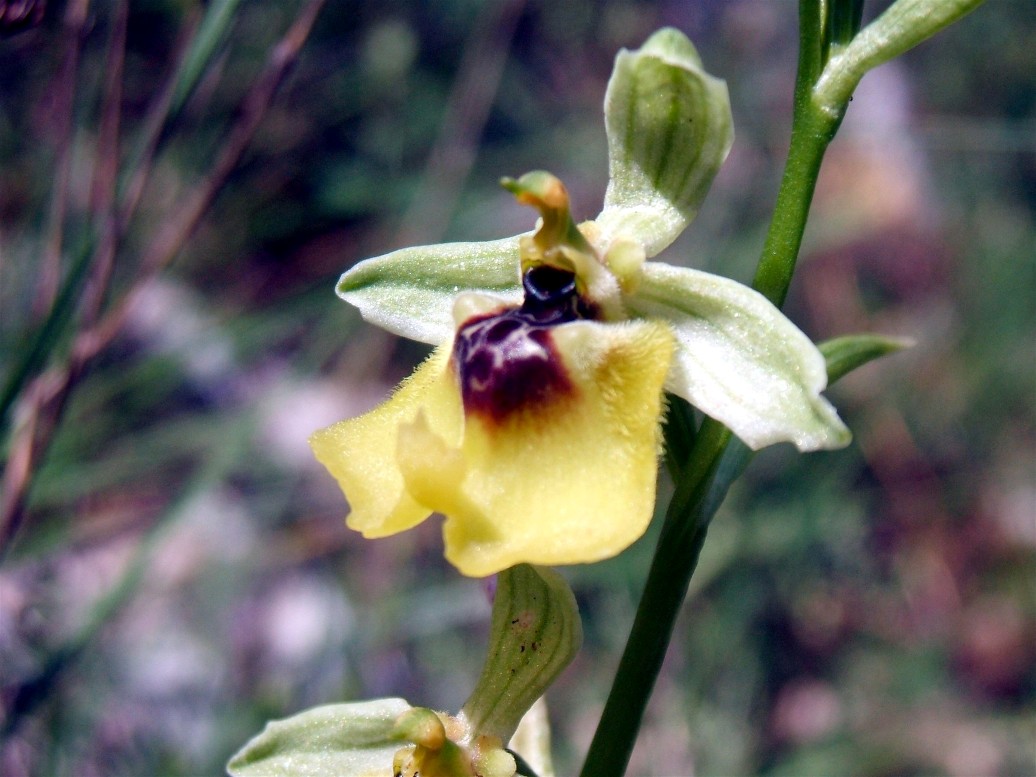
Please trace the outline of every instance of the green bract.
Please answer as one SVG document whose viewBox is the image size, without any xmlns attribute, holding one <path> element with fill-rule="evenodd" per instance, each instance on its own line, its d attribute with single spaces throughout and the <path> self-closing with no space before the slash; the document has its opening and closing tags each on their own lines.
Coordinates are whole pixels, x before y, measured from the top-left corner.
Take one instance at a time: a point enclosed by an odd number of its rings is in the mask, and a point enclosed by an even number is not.
<svg viewBox="0 0 1036 777">
<path fill-rule="evenodd" d="M 496 736 L 505 742 L 511 739 L 522 718 L 578 652 L 582 639 L 582 628 L 575 599 L 566 582 L 554 570 L 523 564 L 510 569 L 498 576 L 487 659 L 475 689 L 462 711 L 474 730 Z"/>
<path fill-rule="evenodd" d="M 825 359 L 829 383 L 833 383 L 858 368 L 874 360 L 913 346 L 913 341 L 907 338 L 898 338 L 869 334 L 845 335 L 823 342 L 818 346 Z"/>
<path fill-rule="evenodd" d="M 832 115 L 840 115 L 863 76 L 870 70 L 898 56 L 978 7 L 985 0 L 897 0 L 876 19 L 860 31 L 845 45 L 833 51 L 813 89 L 812 100 L 820 109 Z"/>
<path fill-rule="evenodd" d="M 664 387 L 726 425 L 753 449 L 787 440 L 802 450 L 842 447 L 851 436 L 821 392 L 827 384 L 823 357 L 811 341 L 760 294 L 732 280 L 681 267 L 645 261 L 670 244 L 692 219 L 733 140 L 726 84 L 705 73 L 693 45 L 678 30 L 666 29 L 655 33 L 638 52 L 621 51 L 608 87 L 605 108 L 611 178 L 601 216 L 578 227 L 582 236 L 568 248 L 576 275 L 591 286 L 586 295 L 608 321 L 645 319 L 665 322 L 675 335 L 676 349 Z M 448 244 L 405 249 L 360 263 L 343 275 L 336 289 L 341 297 L 356 306 L 367 320 L 400 335 L 437 345 L 450 342 L 455 330 L 454 304 L 459 294 L 476 291 L 511 306 L 521 303 L 522 246 L 535 253 L 534 241 L 518 236 L 490 242 Z M 544 217 L 568 219 L 567 196 L 553 177 L 537 171 L 507 184 L 525 202 L 537 205 Z M 561 199 L 551 205 L 549 191 Z"/>
</svg>

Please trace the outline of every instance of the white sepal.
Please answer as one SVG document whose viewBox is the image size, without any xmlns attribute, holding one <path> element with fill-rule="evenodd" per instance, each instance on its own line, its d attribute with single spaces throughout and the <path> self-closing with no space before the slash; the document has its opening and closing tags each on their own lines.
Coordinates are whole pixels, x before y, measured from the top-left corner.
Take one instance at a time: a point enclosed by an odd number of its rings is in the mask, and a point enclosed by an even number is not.
<svg viewBox="0 0 1036 777">
<path fill-rule="evenodd" d="M 725 82 L 707 74 L 693 45 L 681 32 L 668 27 L 655 33 L 636 51 L 623 50 L 618 54 L 605 97 L 605 115 L 608 140 L 610 178 L 602 213 L 596 220 L 606 244 L 622 236 L 640 241 L 650 259 L 670 244 L 694 217 L 718 169 L 727 156 L 734 137 L 728 92 Z"/>
<path fill-rule="evenodd" d="M 449 341 L 454 335 L 453 304 L 460 292 L 476 292 L 491 295 L 508 304 L 520 304 L 522 299 L 518 244 L 519 236 L 494 241 L 445 244 L 407 248 L 360 262 L 341 276 L 335 290 L 341 298 L 358 308 L 365 320 L 400 336 L 435 345 Z"/>
<path fill-rule="evenodd" d="M 783 441 L 792 442 L 801 451 L 845 447 L 852 437 L 829 402 L 821 394 L 827 382 L 824 358 L 815 345 L 765 297 L 745 285 L 717 275 L 648 261 L 636 292 L 625 299 L 630 311 L 642 317 L 668 320 L 679 343 L 665 387 L 707 414 L 723 423 L 754 450 Z"/>
</svg>

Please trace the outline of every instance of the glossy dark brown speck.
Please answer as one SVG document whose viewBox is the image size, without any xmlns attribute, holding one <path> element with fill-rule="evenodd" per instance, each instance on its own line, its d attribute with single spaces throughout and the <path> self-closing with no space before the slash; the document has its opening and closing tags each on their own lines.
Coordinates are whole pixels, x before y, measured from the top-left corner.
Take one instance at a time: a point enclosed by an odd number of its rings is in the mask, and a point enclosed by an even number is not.
<svg viewBox="0 0 1036 777">
<path fill-rule="evenodd" d="M 463 404 L 467 412 L 479 414 L 499 423 L 524 408 L 542 404 L 572 394 L 575 390 L 553 343 L 551 330 L 557 325 L 592 316 L 592 307 L 579 297 L 573 274 L 545 266 L 529 270 L 523 279 L 525 298 L 521 307 L 469 320 L 460 327 L 454 342 L 453 361 L 460 380 Z"/>
</svg>

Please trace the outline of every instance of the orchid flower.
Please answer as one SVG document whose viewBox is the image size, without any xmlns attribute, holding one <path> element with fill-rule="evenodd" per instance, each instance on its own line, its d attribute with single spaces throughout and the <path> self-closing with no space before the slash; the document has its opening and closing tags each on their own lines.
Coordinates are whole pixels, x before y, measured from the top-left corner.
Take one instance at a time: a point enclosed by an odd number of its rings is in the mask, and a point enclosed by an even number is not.
<svg viewBox="0 0 1036 777">
<path fill-rule="evenodd" d="M 490 242 L 448 244 L 405 249 L 359 263 L 342 276 L 336 291 L 369 321 L 404 336 L 437 346 L 433 353 L 386 402 L 360 417 L 339 422 L 310 438 L 316 456 L 337 479 L 352 506 L 347 525 L 373 539 L 409 529 L 436 512 L 443 513 L 446 556 L 464 575 L 490 575 L 523 562 L 551 565 L 591 562 L 618 554 L 643 534 L 653 514 L 667 390 L 728 427 L 752 449 L 787 441 L 804 451 L 844 446 L 850 434 L 822 394 L 827 382 L 824 359 L 813 343 L 761 294 L 729 278 L 649 260 L 671 244 L 693 218 L 733 140 L 726 84 L 705 73 L 694 47 L 681 32 L 668 28 L 653 35 L 639 51 L 620 51 L 604 102 L 611 171 L 603 209 L 595 220 L 575 225 L 564 185 L 548 172 L 534 172 L 503 184 L 541 215 L 536 232 Z"/>
</svg>

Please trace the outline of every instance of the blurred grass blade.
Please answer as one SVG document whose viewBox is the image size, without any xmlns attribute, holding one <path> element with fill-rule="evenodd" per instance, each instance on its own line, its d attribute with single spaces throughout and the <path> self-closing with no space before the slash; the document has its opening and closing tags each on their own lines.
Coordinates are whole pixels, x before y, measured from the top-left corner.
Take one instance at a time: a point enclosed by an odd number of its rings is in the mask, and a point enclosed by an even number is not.
<svg viewBox="0 0 1036 777">
<path fill-rule="evenodd" d="M 124 226 L 133 213 L 147 180 L 151 163 L 165 128 L 177 115 L 192 93 L 227 34 L 240 0 L 215 0 L 207 9 L 199 24 L 196 16 L 188 15 L 184 37 L 186 41 L 182 46 L 175 72 L 156 95 L 150 106 L 143 130 L 128 162 L 123 166 L 119 189 L 122 199 L 121 220 Z"/>
<path fill-rule="evenodd" d="M 158 517 L 142 538 L 120 579 L 93 607 L 82 628 L 42 662 L 42 668 L 33 676 L 13 686 L 2 688 L 10 694 L 6 718 L 0 726 L 0 742 L 5 741 L 38 706 L 49 698 L 54 687 L 94 640 L 100 630 L 130 602 L 150 568 L 149 563 L 155 551 L 168 532 L 185 513 L 185 507 L 197 496 L 226 478 L 236 464 L 244 459 L 255 430 L 255 418 L 249 411 L 243 416 L 225 424 L 224 442 L 197 465 L 192 478 Z"/>
<path fill-rule="evenodd" d="M 77 129 L 75 123 L 77 83 L 89 8 L 89 0 L 74 0 L 68 3 L 62 14 L 63 59 L 54 84 L 55 163 L 46 237 L 41 252 L 36 273 L 37 283 L 33 310 L 38 320 L 53 306 L 62 270 L 63 247 L 66 240 L 66 218 L 70 200 L 70 186 Z"/>
<path fill-rule="evenodd" d="M 828 384 L 830 385 L 854 370 L 876 359 L 912 346 L 914 342 L 908 339 L 887 337 L 869 334 L 861 334 L 835 338 L 821 343 L 818 347 L 825 359 L 828 376 Z"/>
<path fill-rule="evenodd" d="M 21 350 L 21 360 L 12 370 L 7 379 L 0 397 L 0 435 L 6 430 L 11 408 L 27 382 L 36 375 L 43 364 L 48 360 L 65 333 L 66 328 L 78 303 L 84 286 L 83 281 L 91 264 L 92 242 L 87 239 L 80 247 L 78 256 L 45 320 L 36 331 L 27 347 Z"/>
<path fill-rule="evenodd" d="M 241 0 L 215 0 L 209 6 L 197 32 L 177 72 L 167 119 L 171 118 L 179 112 L 201 78 L 213 56 L 225 38 L 239 4 Z"/>
<path fill-rule="evenodd" d="M 7 428 L 10 409 L 27 382 L 46 361 L 61 338 L 80 297 L 85 276 L 91 264 L 94 242 L 92 237 L 84 241 L 78 257 L 46 319 L 37 331 L 29 347 L 24 349 L 22 359 L 9 375 L 0 396 L 0 433 Z M 216 0 L 209 7 L 180 64 L 173 79 L 172 97 L 158 126 L 163 128 L 183 105 L 194 89 L 225 37 L 241 0 Z M 132 163 L 126 168 L 129 174 L 147 158 L 148 138 L 145 137 Z"/>
</svg>

